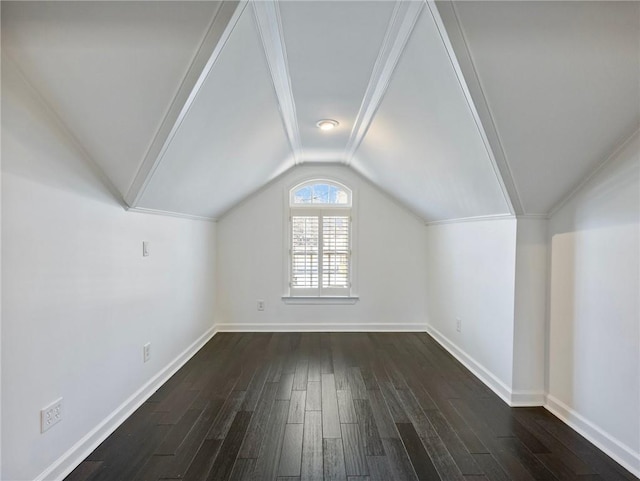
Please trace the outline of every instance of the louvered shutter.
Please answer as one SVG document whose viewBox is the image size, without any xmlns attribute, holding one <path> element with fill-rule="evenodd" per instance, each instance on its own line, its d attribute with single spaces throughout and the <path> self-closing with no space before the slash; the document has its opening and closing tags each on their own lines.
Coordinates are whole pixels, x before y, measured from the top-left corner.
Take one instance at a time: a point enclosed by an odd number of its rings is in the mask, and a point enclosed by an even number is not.
<svg viewBox="0 0 640 481">
<path fill-rule="evenodd" d="M 322 217 L 322 285 L 323 289 L 345 289 L 349 287 L 350 228 L 349 224 L 350 220 L 349 216 L 326 215 Z"/>
<path fill-rule="evenodd" d="M 319 238 L 320 234 L 319 227 L 319 215 L 295 215 L 291 217 L 292 230 L 291 271 L 291 289 L 319 289 L 319 249 L 320 245 Z"/>
</svg>

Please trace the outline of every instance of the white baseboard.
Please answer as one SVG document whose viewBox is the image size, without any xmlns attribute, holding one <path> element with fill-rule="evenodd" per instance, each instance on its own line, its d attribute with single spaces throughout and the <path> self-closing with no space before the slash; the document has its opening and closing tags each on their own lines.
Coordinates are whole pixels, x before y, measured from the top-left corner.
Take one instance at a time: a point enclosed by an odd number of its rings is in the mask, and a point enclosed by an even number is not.
<svg viewBox="0 0 640 481">
<path fill-rule="evenodd" d="M 445 336 L 432 326 L 427 326 L 427 332 L 444 348 L 501 398 L 506 403 L 511 406 L 512 398 L 512 394 L 511 389 L 487 369 L 453 343 Z"/>
<path fill-rule="evenodd" d="M 223 323 L 214 325 L 217 332 L 424 332 L 426 328 L 425 324 L 419 323 Z"/>
<path fill-rule="evenodd" d="M 511 407 L 540 407 L 545 405 L 546 399 L 546 393 L 543 391 L 530 391 L 514 390 L 511 394 L 511 402 L 509 403 Z"/>
<path fill-rule="evenodd" d="M 640 453 L 634 451 L 629 447 L 616 439 L 558 399 L 551 395 L 546 395 L 546 401 L 545 408 L 605 453 L 612 458 L 635 476 L 640 478 Z"/>
<path fill-rule="evenodd" d="M 74 469 L 110 435 L 138 408 L 216 334 L 216 328 L 212 327 L 202 335 L 137 391 L 125 401 L 100 423 L 39 475 L 35 479 L 35 481 L 63 480 Z"/>
</svg>

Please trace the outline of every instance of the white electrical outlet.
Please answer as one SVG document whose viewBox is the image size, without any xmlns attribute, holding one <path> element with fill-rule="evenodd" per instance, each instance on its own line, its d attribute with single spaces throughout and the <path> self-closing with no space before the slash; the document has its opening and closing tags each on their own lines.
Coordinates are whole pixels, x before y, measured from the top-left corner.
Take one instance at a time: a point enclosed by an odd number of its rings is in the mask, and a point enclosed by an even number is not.
<svg viewBox="0 0 640 481">
<path fill-rule="evenodd" d="M 264 300 L 257 300 L 257 310 L 260 311 L 264 311 L 265 307 L 265 303 Z"/>
<path fill-rule="evenodd" d="M 41 410 L 40 414 L 41 420 L 41 433 L 43 433 L 62 420 L 63 416 L 63 406 L 62 404 L 63 398 L 59 398 L 48 406 Z"/>
<path fill-rule="evenodd" d="M 460 318 L 456 318 L 456 328 L 457 332 L 461 332 L 462 322 Z"/>
<path fill-rule="evenodd" d="M 146 343 L 143 347 L 143 362 L 145 362 L 149 361 L 150 357 L 150 348 L 151 344 L 150 343 Z"/>
</svg>

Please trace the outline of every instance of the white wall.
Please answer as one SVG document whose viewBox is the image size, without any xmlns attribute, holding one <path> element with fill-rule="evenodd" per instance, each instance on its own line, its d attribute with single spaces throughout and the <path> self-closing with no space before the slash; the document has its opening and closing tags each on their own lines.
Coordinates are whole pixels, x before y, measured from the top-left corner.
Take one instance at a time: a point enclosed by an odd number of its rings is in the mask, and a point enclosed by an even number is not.
<svg viewBox="0 0 640 481">
<path fill-rule="evenodd" d="M 3 63 L 2 94 L 2 347 L 2 480 L 29 480 L 52 468 L 49 478 L 65 473 L 85 450 L 118 421 L 116 417 L 83 444 L 73 447 L 125 402 L 125 411 L 151 392 L 137 392 L 212 328 L 215 290 L 215 224 L 211 223 L 125 212 L 65 132 L 33 94 Z M 64 398 L 64 420 L 44 434 L 40 433 L 39 410 L 60 396 Z M 151 361 L 142 363 L 142 345 L 151 341 Z M 143 259 L 141 241 L 150 241 L 151 255 Z"/>
<path fill-rule="evenodd" d="M 328 165 L 324 166 L 299 166 L 281 177 L 232 210 L 218 222 L 218 297 L 216 323 L 222 329 L 270 330 L 287 329 L 293 330 L 324 329 L 340 330 L 403 329 L 424 330 L 426 313 L 424 295 L 426 282 L 423 222 L 385 195 L 349 168 Z M 324 176 L 339 179 L 355 191 L 356 205 L 354 213 L 355 246 L 358 302 L 353 305 L 290 305 L 283 302 L 285 274 L 285 216 L 284 207 L 288 189 L 303 179 Z M 265 311 L 257 312 L 256 299 L 265 299 Z"/>
<path fill-rule="evenodd" d="M 640 204 L 639 159 L 640 142 L 637 136 L 609 162 L 568 202 L 550 218 L 551 265 L 549 345 L 549 406 L 625 464 L 640 474 L 640 304 L 639 300 L 640 280 L 640 245 L 639 226 Z"/>
<path fill-rule="evenodd" d="M 548 221 L 543 219 L 518 218 L 517 223 L 515 308 L 514 325 L 514 346 L 513 383 L 512 405 L 521 405 L 525 404 L 544 405 L 546 352 L 545 343 L 547 304 L 548 260 L 547 227 Z"/>
<path fill-rule="evenodd" d="M 427 227 L 427 299 L 429 332 L 505 399 L 509 401 L 512 387 L 514 303 L 516 248 L 516 218 L 432 225 Z M 456 332 L 456 318 L 462 321 L 461 332 Z"/>
</svg>

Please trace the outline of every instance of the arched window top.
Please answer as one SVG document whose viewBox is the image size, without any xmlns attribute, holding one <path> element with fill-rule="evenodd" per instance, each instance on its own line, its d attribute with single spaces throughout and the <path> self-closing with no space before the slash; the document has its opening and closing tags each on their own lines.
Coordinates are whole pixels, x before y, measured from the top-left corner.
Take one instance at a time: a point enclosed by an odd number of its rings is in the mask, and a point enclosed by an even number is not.
<svg viewBox="0 0 640 481">
<path fill-rule="evenodd" d="M 350 189 L 340 183 L 323 179 L 317 179 L 302 183 L 294 187 L 290 192 L 290 204 L 293 206 L 324 206 L 347 207 L 351 206 L 352 200 L 352 193 Z"/>
</svg>

